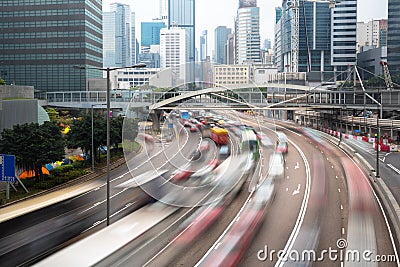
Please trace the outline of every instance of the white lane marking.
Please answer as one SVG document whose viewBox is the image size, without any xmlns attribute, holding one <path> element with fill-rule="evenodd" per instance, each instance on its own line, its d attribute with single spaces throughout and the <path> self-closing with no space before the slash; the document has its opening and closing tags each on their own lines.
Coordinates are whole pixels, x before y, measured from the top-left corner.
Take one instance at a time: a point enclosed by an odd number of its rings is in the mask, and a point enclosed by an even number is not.
<svg viewBox="0 0 400 267">
<path fill-rule="evenodd" d="M 300 165 L 299 167 L 299 162 L 296 162 L 296 167 L 295 165 L 294 169 L 299 169 Z"/>
<path fill-rule="evenodd" d="M 387 164 L 388 168 L 389 167 L 397 173 L 400 174 L 400 170 L 395 167 L 391 164 Z"/>
<path fill-rule="evenodd" d="M 383 157 L 382 162 L 385 162 L 386 157 Z"/>
<path fill-rule="evenodd" d="M 341 191 L 339 187 L 338 190 L 339 194 Z"/>
<path fill-rule="evenodd" d="M 341 210 L 343 210 L 343 205 L 340 205 Z"/>
<path fill-rule="evenodd" d="M 301 184 L 298 184 L 298 185 L 297 189 L 293 191 L 292 195 L 295 195 L 300 193 L 300 190 Z"/>
<path fill-rule="evenodd" d="M 338 176 L 335 176 L 336 179 L 338 179 Z"/>
<path fill-rule="evenodd" d="M 342 229 L 342 235 L 345 235 L 345 230 L 343 226 Z"/>
<path fill-rule="evenodd" d="M 286 192 L 288 192 L 288 190 L 290 189 L 286 188 Z"/>
<path fill-rule="evenodd" d="M 310 168 L 309 163 L 305 155 L 301 149 L 293 142 L 290 140 L 288 140 L 296 149 L 300 154 L 303 160 L 305 165 L 306 175 L 306 180 L 305 191 L 303 199 L 297 220 L 296 221 L 294 228 L 283 250 L 282 249 L 283 254 L 281 255 L 287 255 L 289 251 L 291 251 L 292 248 L 298 235 L 306 213 L 310 194 L 310 189 L 311 179 Z M 275 265 L 275 267 L 280 267 L 284 265 L 285 263 L 284 257 L 280 257 Z"/>
</svg>

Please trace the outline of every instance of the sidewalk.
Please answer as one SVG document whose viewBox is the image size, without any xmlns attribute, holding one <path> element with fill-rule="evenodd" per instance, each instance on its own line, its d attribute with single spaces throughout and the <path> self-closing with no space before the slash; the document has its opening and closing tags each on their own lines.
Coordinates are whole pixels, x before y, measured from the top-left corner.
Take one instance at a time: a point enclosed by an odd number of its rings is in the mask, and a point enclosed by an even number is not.
<svg viewBox="0 0 400 267">
<path fill-rule="evenodd" d="M 79 177 L 68 182 L 55 187 L 27 197 L 0 206 L 0 223 L 7 220 L 20 216 L 29 212 L 35 210 L 48 206 L 86 192 L 98 187 L 102 184 L 99 179 L 106 174 L 106 167 L 103 167 L 95 172 Z M 125 163 L 125 157 L 110 164 L 110 170 L 116 169 Z"/>
</svg>

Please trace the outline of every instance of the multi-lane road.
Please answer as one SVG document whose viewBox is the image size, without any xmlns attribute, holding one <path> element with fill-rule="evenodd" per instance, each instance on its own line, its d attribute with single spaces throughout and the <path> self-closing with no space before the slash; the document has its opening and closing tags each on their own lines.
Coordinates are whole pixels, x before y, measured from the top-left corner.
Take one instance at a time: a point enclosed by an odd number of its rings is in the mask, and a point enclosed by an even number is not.
<svg viewBox="0 0 400 267">
<path fill-rule="evenodd" d="M 198 191 L 185 184 L 175 190 L 173 195 L 154 191 L 165 197 L 161 201 L 175 207 L 167 217 L 126 244 L 124 248 L 95 264 L 105 267 L 114 264 L 120 266 L 207 266 L 211 265 L 268 266 L 297 265 L 334 266 L 395 266 L 399 264 L 395 242 L 389 224 L 378 200 L 374 193 L 362 168 L 348 155 L 315 131 L 300 128 L 291 124 L 281 124 L 273 121 L 231 112 L 226 115 L 254 128 L 275 143 L 277 131 L 285 133 L 289 144 L 288 153 L 284 155 L 284 175 L 273 179 L 270 175 L 270 158 L 275 152 L 275 146 L 261 146 L 261 157 L 252 174 L 238 175 L 245 178 L 239 189 L 229 184 L 231 191 L 219 191 L 209 203 L 192 208 L 193 204 L 198 203 L 205 191 Z M 111 193 L 111 226 L 105 228 L 105 179 L 100 179 L 94 189 L 83 194 L 33 212 L 1 222 L 0 251 L 0 262 L 6 266 L 33 263 L 72 242 L 77 247 L 98 230 L 112 229 L 104 234 L 111 236 L 121 229 L 111 228 L 133 214 L 152 199 L 139 188 L 130 188 L 118 186 L 135 177 L 154 171 L 167 171 L 163 177 L 168 180 L 176 169 L 189 168 L 193 173 L 202 168 L 218 155 L 218 148 L 212 145 L 199 161 L 190 161 L 193 151 L 201 142 L 201 132 L 191 132 L 177 124 L 176 137 L 170 142 L 157 142 L 153 145 L 144 144 L 142 153 L 128 161 L 126 166 L 112 172 Z M 69 247 L 49 257 L 39 265 L 50 266 L 58 261 L 58 266 L 77 266 L 69 254 L 70 262 L 65 257 Z M 241 161 L 235 161 L 222 171 L 225 179 L 236 177 Z M 91 250 L 110 245 L 102 242 L 81 249 Z M 239 147 L 237 138 L 232 135 L 233 147 Z M 239 153 L 232 148 L 232 157 Z M 259 190 L 252 190 L 257 183 Z"/>
</svg>

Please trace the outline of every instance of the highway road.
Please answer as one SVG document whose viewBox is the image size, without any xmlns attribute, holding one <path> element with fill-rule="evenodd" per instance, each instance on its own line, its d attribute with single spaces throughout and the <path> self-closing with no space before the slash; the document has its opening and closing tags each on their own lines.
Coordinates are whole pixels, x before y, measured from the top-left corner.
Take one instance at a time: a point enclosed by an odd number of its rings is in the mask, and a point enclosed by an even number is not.
<svg viewBox="0 0 400 267">
<path fill-rule="evenodd" d="M 239 113 L 230 112 L 223 114 L 253 127 L 271 140 L 271 145 L 262 146 L 261 158 L 253 173 L 246 174 L 242 187 L 235 187 L 228 193 L 215 197 L 209 204 L 194 208 L 186 207 L 178 209 L 155 226 L 127 244 L 124 249 L 96 265 L 101 266 L 117 265 L 122 266 L 216 266 L 236 265 L 241 266 L 309 266 L 339 266 L 341 262 L 345 266 L 398 266 L 398 260 L 392 234 L 383 210 L 368 181 L 365 173 L 351 157 L 314 131 L 291 124 L 280 123 Z M 104 193 L 104 179 L 98 189 L 56 205 L 2 223 L 0 241 L 0 260 L 8 265 L 20 264 L 51 250 L 83 232 L 87 235 L 104 226 L 105 212 Z M 137 188 L 125 188 L 116 186 L 151 170 L 168 170 L 164 178 L 172 177 L 172 171 L 187 164 L 195 148 L 202 140 L 199 132 L 190 132 L 182 127 L 178 127 L 177 138 L 170 143 L 156 143 L 128 162 L 127 166 L 112 173 L 112 198 L 113 222 L 138 209 L 150 200 Z M 271 177 L 270 159 L 274 154 L 277 131 L 286 133 L 290 149 L 284 156 L 284 175 Z M 385 255 L 387 262 L 374 262 L 346 260 L 346 248 L 358 253 L 369 252 L 368 256 L 375 259 Z M 200 170 L 217 155 L 217 148 L 212 146 L 203 159 L 190 165 L 190 169 Z M 202 191 L 196 191 L 191 195 L 184 191 L 190 187 L 182 181 L 179 195 L 197 202 Z M 235 164 L 240 165 L 238 161 L 224 170 L 225 178 L 236 176 Z M 183 204 L 180 199 L 165 198 L 163 202 Z M 316 259 L 306 260 L 302 257 L 306 251 L 306 256 L 315 255 Z M 239 147 L 237 138 L 232 138 L 234 147 Z M 27 257 L 23 259 L 17 257 L 22 252 Z M 252 190 L 257 183 L 257 190 Z"/>
<path fill-rule="evenodd" d="M 70 243 L 75 240 L 94 232 L 105 226 L 106 216 L 106 189 L 105 182 L 107 177 L 102 177 L 94 184 L 94 189 L 86 193 L 9 220 L 2 221 L 0 225 L 0 262 L 6 266 L 13 266 L 24 263 L 34 262 Z M 190 135 L 183 131 L 179 138 L 170 143 L 155 142 L 154 145 L 149 143 L 145 145 L 141 154 L 127 162 L 128 164 L 110 173 L 111 183 L 111 216 L 110 221 L 112 223 L 141 207 L 152 200 L 140 188 L 130 189 L 115 187 L 120 183 L 151 170 L 165 168 L 169 170 L 173 170 L 187 162 L 193 151 L 194 144 L 198 144 L 199 133 Z M 211 147 L 209 152 L 210 158 L 215 156 L 215 147 Z"/>
</svg>

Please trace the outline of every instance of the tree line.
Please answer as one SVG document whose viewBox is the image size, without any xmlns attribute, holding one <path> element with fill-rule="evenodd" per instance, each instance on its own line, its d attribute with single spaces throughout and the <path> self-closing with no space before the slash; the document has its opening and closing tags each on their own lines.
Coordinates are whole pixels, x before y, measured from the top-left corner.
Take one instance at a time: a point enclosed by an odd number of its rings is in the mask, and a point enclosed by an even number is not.
<svg viewBox="0 0 400 267">
<path fill-rule="evenodd" d="M 0 154 L 4 154 L 15 155 L 17 167 L 24 170 L 34 170 L 36 174 L 40 177 L 42 176 L 42 168 L 45 164 L 55 162 L 63 159 L 65 155 L 65 148 L 81 148 L 83 152 L 91 157 L 97 154 L 96 162 L 100 161 L 100 155 L 97 153 L 92 153 L 92 122 L 91 113 L 82 114 L 80 117 L 69 121 L 70 131 L 65 135 L 60 131 L 63 129 L 61 121 L 55 111 L 51 110 L 51 120 L 40 125 L 37 123 L 29 123 L 16 125 L 11 129 L 4 129 L 0 137 Z M 122 142 L 122 131 L 123 125 L 125 134 L 124 139 L 128 138 L 133 141 L 136 137 L 138 132 L 138 124 L 136 120 L 126 118 L 124 123 L 124 117 L 110 118 L 110 143 L 116 148 L 118 148 L 118 144 Z M 106 146 L 107 137 L 106 120 L 105 114 L 95 114 L 93 117 L 94 133 L 93 140 L 95 151 L 99 151 L 99 147 Z"/>
</svg>

